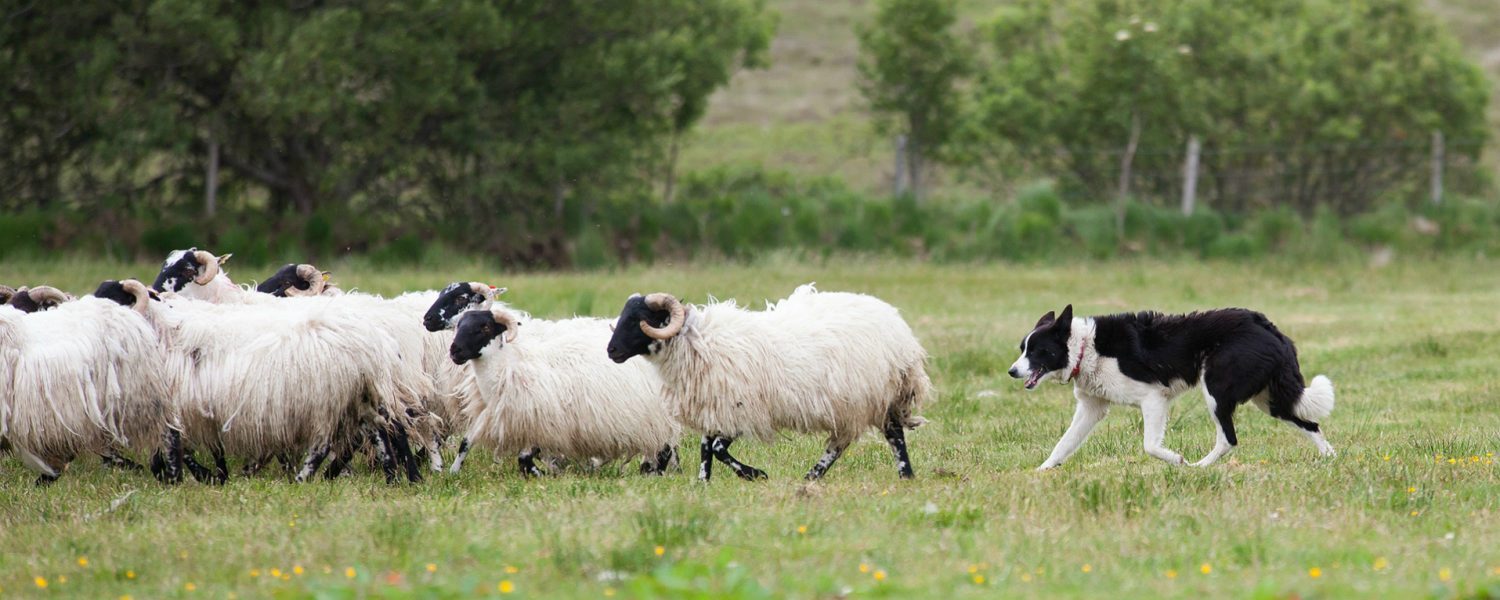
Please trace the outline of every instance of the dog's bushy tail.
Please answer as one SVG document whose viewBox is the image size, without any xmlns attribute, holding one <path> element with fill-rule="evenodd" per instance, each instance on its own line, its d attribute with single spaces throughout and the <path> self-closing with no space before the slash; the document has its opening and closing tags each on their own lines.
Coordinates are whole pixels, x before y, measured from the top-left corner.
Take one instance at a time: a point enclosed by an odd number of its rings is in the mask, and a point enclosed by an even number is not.
<svg viewBox="0 0 1500 600">
<path fill-rule="evenodd" d="M 1330 379 L 1324 375 L 1317 375 L 1303 391 L 1293 409 L 1297 417 L 1312 422 L 1318 422 L 1329 416 L 1335 407 L 1335 391 Z"/>
</svg>

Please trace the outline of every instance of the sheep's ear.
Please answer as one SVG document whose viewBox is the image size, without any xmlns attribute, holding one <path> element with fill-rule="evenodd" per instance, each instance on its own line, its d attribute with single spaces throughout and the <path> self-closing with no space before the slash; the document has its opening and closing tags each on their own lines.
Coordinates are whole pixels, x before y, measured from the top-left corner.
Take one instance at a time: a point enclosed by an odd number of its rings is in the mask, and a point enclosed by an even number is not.
<svg viewBox="0 0 1500 600">
<path fill-rule="evenodd" d="M 508 288 L 498 288 L 490 285 L 488 292 L 487 290 L 487 295 L 489 299 L 494 300 L 508 291 Z"/>
<path fill-rule="evenodd" d="M 330 281 L 331 277 L 331 272 L 323 271 L 321 274 L 322 281 L 326 282 Z"/>
<path fill-rule="evenodd" d="M 217 263 L 221 266 L 227 263 L 232 256 L 232 253 L 227 253 L 217 257 Z"/>
</svg>

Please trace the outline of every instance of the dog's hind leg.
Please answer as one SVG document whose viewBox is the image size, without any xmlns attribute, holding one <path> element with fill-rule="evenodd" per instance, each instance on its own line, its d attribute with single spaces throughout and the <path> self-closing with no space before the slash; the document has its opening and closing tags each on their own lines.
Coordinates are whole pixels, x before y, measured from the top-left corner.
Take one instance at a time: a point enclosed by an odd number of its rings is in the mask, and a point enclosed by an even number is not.
<svg viewBox="0 0 1500 600">
<path fill-rule="evenodd" d="M 1179 454 L 1169 449 L 1164 446 L 1164 438 L 1170 414 L 1170 401 L 1160 394 L 1154 393 L 1143 399 L 1141 406 L 1144 428 L 1144 448 L 1149 455 L 1174 465 L 1181 465 L 1186 464 L 1185 459 Z"/>
<path fill-rule="evenodd" d="M 1205 380 L 1203 387 L 1203 391 L 1209 411 L 1214 420 L 1216 428 L 1216 439 L 1214 448 L 1205 456 L 1192 465 L 1198 467 L 1205 467 L 1212 464 L 1233 450 L 1238 443 L 1233 421 L 1233 415 L 1238 403 L 1226 398 L 1224 402 L 1217 401 L 1215 396 L 1209 391 L 1209 386 Z"/>
<path fill-rule="evenodd" d="M 1054 468 L 1069 458 L 1086 440 L 1097 425 L 1108 414 L 1109 406 L 1106 400 L 1083 393 L 1075 387 L 1074 394 L 1077 401 L 1072 422 L 1049 456 L 1037 470 L 1040 471 Z"/>
<path fill-rule="evenodd" d="M 1335 450 L 1322 434 L 1320 425 L 1315 422 L 1307 421 L 1296 416 L 1292 409 L 1283 404 L 1276 403 L 1266 394 L 1261 394 L 1252 399 L 1256 405 L 1273 417 L 1284 421 L 1297 428 L 1298 431 L 1308 438 L 1322 456 L 1335 456 Z"/>
</svg>

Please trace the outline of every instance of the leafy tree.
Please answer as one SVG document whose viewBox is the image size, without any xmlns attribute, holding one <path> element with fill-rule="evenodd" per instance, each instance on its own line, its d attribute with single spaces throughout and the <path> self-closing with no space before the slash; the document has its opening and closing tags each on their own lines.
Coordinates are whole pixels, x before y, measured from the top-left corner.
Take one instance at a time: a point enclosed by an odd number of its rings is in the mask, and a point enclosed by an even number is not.
<svg viewBox="0 0 1500 600">
<path fill-rule="evenodd" d="M 906 137 L 905 170 L 911 181 L 911 193 L 920 199 L 922 195 L 921 179 L 927 156 L 939 156 L 951 139 L 959 124 L 960 109 L 957 85 L 969 71 L 968 50 L 955 32 L 956 14 L 955 0 L 879 0 L 874 23 L 857 29 L 862 52 L 859 68 L 861 76 L 860 89 L 872 109 L 885 116 L 879 122 L 883 130 L 898 132 Z"/>
<path fill-rule="evenodd" d="M 1203 140 L 1201 193 L 1220 209 L 1234 211 L 1284 202 L 1308 212 L 1322 202 L 1344 212 L 1361 211 L 1382 195 L 1426 176 L 1421 164 L 1431 130 L 1442 130 L 1449 139 L 1464 140 L 1471 156 L 1487 134 L 1484 117 L 1488 88 L 1478 67 L 1464 59 L 1456 42 L 1413 0 L 1373 0 L 1351 4 L 1335 0 L 1249 0 L 1242 2 L 1147 0 L 1024 0 L 999 11 L 985 29 L 993 56 L 973 87 L 980 137 L 976 149 L 1018 155 L 1034 170 L 1062 175 L 1075 194 L 1101 199 L 1125 190 L 1158 198 L 1176 195 L 1186 138 L 1195 134 Z M 1133 170 L 1125 169 L 1125 156 L 1133 156 Z"/>
<path fill-rule="evenodd" d="M 163 208 L 194 203 L 220 165 L 230 207 L 296 215 L 297 219 L 353 213 L 384 216 L 394 229 L 410 228 L 411 218 L 452 224 L 480 247 L 553 261 L 562 260 L 561 233 L 594 203 L 646 191 L 668 140 L 700 119 L 708 96 L 742 66 L 760 64 L 774 24 L 760 0 L 623 0 L 616 2 L 508 0 L 313 2 L 138 0 L 97 5 L 0 0 L 5 39 L 0 74 L 7 76 L 0 136 L 19 141 L 1 159 L 6 172 L 31 173 L 30 179 L 6 183 L 8 203 L 79 194 L 86 183 L 137 206 L 146 198 Z"/>
</svg>

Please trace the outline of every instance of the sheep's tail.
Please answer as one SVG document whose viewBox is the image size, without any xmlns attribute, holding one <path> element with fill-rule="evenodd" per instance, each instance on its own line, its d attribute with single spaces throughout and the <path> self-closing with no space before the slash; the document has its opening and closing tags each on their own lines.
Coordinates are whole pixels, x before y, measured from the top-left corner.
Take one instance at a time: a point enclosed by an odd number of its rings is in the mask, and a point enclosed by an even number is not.
<svg viewBox="0 0 1500 600">
<path fill-rule="evenodd" d="M 922 364 L 918 363 L 901 374 L 901 380 L 896 400 L 889 410 L 891 418 L 897 420 L 905 429 L 916 429 L 929 421 L 915 413 L 931 400 L 932 390 L 931 382 Z"/>
<path fill-rule="evenodd" d="M 1329 416 L 1335 407 L 1335 392 L 1330 379 L 1323 375 L 1317 375 L 1302 392 L 1299 399 L 1293 407 L 1293 412 L 1297 417 L 1310 422 L 1318 422 Z"/>
</svg>

